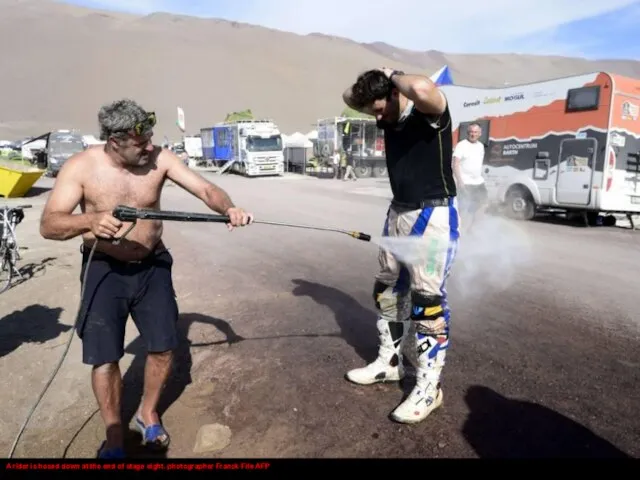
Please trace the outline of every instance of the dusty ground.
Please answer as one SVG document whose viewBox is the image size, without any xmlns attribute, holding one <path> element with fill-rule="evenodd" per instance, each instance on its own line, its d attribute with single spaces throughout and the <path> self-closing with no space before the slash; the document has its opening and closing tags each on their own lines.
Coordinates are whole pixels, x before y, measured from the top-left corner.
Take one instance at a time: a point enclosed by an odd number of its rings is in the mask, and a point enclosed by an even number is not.
<svg viewBox="0 0 640 480">
<path fill-rule="evenodd" d="M 580 228 L 565 223 L 531 222 L 516 225 L 495 221 L 481 232 L 488 241 L 467 240 L 449 288 L 453 314 L 453 337 L 445 374 L 445 406 L 419 426 L 400 426 L 387 418 L 412 384 L 359 387 L 344 381 L 344 372 L 374 358 L 376 342 L 371 292 L 376 265 L 376 246 L 336 234 L 260 225 L 230 233 L 221 225 L 166 224 L 166 238 L 175 258 L 174 277 L 181 310 L 181 326 L 187 337 L 179 353 L 176 380 L 168 387 L 163 420 L 174 440 L 168 457 L 372 457 L 640 456 L 640 373 L 640 331 L 637 311 L 638 233 L 619 228 Z M 0 327 L 0 372 L 5 382 L 0 394 L 0 450 L 6 456 L 18 429 L 57 362 L 68 337 L 79 297 L 78 242 L 54 243 L 37 236 L 38 217 L 47 192 L 39 191 L 37 196 L 10 201 L 35 205 L 18 230 L 24 250 L 22 267 L 26 280 L 2 295 Z M 383 182 L 373 180 L 350 183 L 296 177 L 253 180 L 211 176 L 241 204 L 263 219 L 336 226 L 377 234 L 381 228 L 388 195 Z M 93 457 L 104 435 L 89 383 L 89 370 L 80 361 L 80 342 L 75 337 L 68 358 L 31 421 L 15 454 L 19 457 Z M 139 400 L 139 378 L 144 359 L 135 327 L 130 326 L 123 368 L 126 372 L 127 419 Z M 217 422 L 231 427 L 232 443 L 222 452 L 195 455 L 192 451 L 199 426 Z M 164 208 L 206 211 L 203 206 L 176 187 L 167 187 L 164 194 Z M 53 180 L 44 178 L 37 185 L 49 186 Z"/>
</svg>

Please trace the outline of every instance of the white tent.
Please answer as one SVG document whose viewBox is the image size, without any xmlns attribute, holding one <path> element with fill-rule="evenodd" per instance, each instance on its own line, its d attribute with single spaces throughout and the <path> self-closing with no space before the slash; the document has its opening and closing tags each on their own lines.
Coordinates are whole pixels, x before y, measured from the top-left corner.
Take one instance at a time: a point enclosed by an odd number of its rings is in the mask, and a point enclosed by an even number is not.
<svg viewBox="0 0 640 480">
<path fill-rule="evenodd" d="M 85 144 L 89 146 L 105 144 L 107 142 L 96 139 L 94 135 L 83 135 L 83 140 Z"/>
<path fill-rule="evenodd" d="M 291 135 L 283 135 L 283 144 L 284 148 L 312 148 L 313 146 L 312 142 L 303 134 L 299 132 L 296 132 Z"/>
</svg>

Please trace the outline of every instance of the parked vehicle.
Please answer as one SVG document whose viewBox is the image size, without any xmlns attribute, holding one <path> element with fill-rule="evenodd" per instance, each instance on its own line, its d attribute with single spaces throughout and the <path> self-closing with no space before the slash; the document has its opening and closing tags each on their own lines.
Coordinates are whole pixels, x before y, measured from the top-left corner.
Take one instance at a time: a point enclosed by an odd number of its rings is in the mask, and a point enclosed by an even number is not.
<svg viewBox="0 0 640 480">
<path fill-rule="evenodd" d="M 440 86 L 449 101 L 454 131 L 454 141 L 466 138 L 467 126 L 474 121 L 482 128 L 481 140 L 485 145 L 484 175 L 491 200 L 504 206 L 513 217 L 531 220 L 538 211 L 558 211 L 582 214 L 588 223 L 592 223 L 599 213 L 624 214 L 633 222 L 632 215 L 640 213 L 640 80 L 602 72 L 586 74 L 501 88 L 478 88 L 455 85 Z"/>
</svg>

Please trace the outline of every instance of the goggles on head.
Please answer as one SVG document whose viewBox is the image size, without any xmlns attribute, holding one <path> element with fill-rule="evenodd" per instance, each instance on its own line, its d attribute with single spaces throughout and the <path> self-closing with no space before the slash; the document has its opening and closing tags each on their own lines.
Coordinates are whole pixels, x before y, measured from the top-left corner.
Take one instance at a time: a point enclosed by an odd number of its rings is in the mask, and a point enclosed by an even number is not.
<svg viewBox="0 0 640 480">
<path fill-rule="evenodd" d="M 156 125 L 156 120 L 157 120 L 155 112 L 147 112 L 147 118 L 144 120 L 135 124 L 131 129 L 127 129 L 123 131 L 115 131 L 112 133 L 124 133 L 133 136 L 140 136 L 147 133 L 151 129 Z"/>
<path fill-rule="evenodd" d="M 145 133 L 156 125 L 156 120 L 157 120 L 155 112 L 147 112 L 147 119 L 143 121 L 136 123 L 133 128 L 132 131 L 137 137 Z"/>
</svg>

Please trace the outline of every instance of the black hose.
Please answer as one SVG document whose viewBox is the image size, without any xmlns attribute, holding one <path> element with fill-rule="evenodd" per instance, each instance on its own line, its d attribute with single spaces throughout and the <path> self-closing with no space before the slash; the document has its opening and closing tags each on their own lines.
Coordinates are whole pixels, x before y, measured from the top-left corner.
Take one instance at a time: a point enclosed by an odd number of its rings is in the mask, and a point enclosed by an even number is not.
<svg viewBox="0 0 640 480">
<path fill-rule="evenodd" d="M 68 338 L 65 349 L 57 365 L 39 396 L 29 412 L 15 439 L 8 456 L 8 458 L 12 458 L 20 439 L 37 407 L 49 388 L 63 363 L 66 358 L 76 330 L 80 317 L 85 292 L 87 275 L 91 262 L 99 240 L 96 240 L 93 245 L 89 254 L 84 273 L 83 280 L 81 287 L 81 291 L 79 304 L 76 316 L 76 320 Z"/>
<path fill-rule="evenodd" d="M 122 221 L 127 221 L 135 223 L 137 219 L 146 219 L 178 221 L 227 223 L 231 220 L 228 216 L 202 213 L 170 211 L 160 211 L 148 209 L 140 209 L 124 206 L 118 206 L 113 212 L 113 216 Z M 64 351 L 57 365 L 27 416 L 16 437 L 7 458 L 12 458 L 20 439 L 37 407 L 55 378 L 67 355 L 77 327 L 79 319 L 85 292 L 87 275 L 97 245 L 100 240 L 96 239 L 90 251 L 84 273 L 79 304 L 74 327 L 71 332 Z M 334 232 L 346 234 L 363 241 L 371 241 L 371 236 L 362 232 L 342 230 L 333 228 L 265 221 L 256 221 L 255 223 Z M 132 229 L 128 229 L 122 237 L 112 240 L 117 243 Z"/>
</svg>

